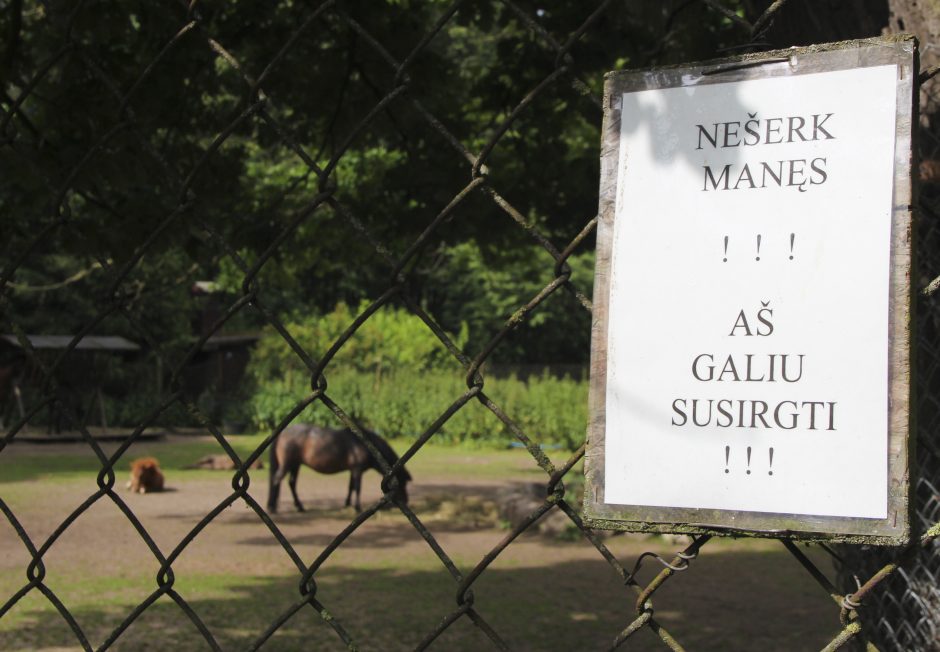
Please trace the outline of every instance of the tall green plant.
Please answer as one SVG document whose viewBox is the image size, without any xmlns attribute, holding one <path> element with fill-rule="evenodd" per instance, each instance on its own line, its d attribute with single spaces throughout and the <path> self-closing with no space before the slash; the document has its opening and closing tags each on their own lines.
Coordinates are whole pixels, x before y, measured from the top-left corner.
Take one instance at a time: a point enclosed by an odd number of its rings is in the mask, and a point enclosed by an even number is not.
<svg viewBox="0 0 940 652">
<path fill-rule="evenodd" d="M 329 393 L 341 406 L 364 426 L 388 436 L 412 439 L 426 430 L 466 389 L 462 374 L 440 370 L 422 371 L 407 368 L 380 376 L 353 370 L 343 370 L 329 375 Z M 574 448 L 582 442 L 587 421 L 587 382 L 545 375 L 524 380 L 515 377 L 486 379 L 486 392 L 526 434 L 537 442 Z M 445 442 L 504 446 L 516 440 L 510 429 L 477 401 L 470 401 L 442 426 L 434 439 Z M 261 429 L 271 429 L 310 391 L 307 376 L 291 374 L 258 387 L 250 402 L 251 417 L 255 426 Z M 305 410 L 298 420 L 338 427 L 340 423 L 330 411 L 318 402 Z"/>
<path fill-rule="evenodd" d="M 350 339 L 345 342 L 330 362 L 327 373 L 337 369 L 348 370 L 379 376 L 393 369 L 423 371 L 448 367 L 454 369 L 453 359 L 441 343 L 422 321 L 405 310 L 387 306 L 380 309 L 362 324 Z M 259 385 L 286 380 L 292 385 L 296 376 L 309 386 L 309 373 L 301 358 L 292 351 L 287 341 L 271 327 L 267 327 L 252 354 L 246 374 Z M 294 320 L 285 325 L 293 338 L 311 355 L 318 358 L 326 353 L 359 314 L 368 308 L 368 302 L 362 302 L 354 309 L 341 301 L 330 313 L 320 316 Z M 461 347 L 469 337 L 464 323 L 452 339 Z"/>
<path fill-rule="evenodd" d="M 466 391 L 464 372 L 424 323 L 405 310 L 386 306 L 369 318 L 341 348 L 326 368 L 330 396 L 363 425 L 389 436 L 414 437 L 427 429 L 454 400 Z M 487 392 L 525 432 L 538 441 L 573 447 L 582 440 L 586 419 L 587 383 L 545 374 L 525 381 L 515 377 L 486 380 Z M 310 372 L 275 329 L 267 329 L 254 351 L 246 373 L 254 386 L 248 409 L 254 425 L 264 430 L 274 427 L 310 390 Z M 472 400 L 447 422 L 437 436 L 439 441 L 508 444 L 513 438 L 509 429 L 486 408 Z M 355 310 L 341 302 L 327 315 L 294 321 L 286 325 L 292 336 L 314 357 L 323 355 L 368 304 L 360 304 Z M 311 422 L 338 425 L 335 416 L 317 402 L 299 418 Z M 465 323 L 453 338 L 459 347 L 469 340 Z"/>
</svg>

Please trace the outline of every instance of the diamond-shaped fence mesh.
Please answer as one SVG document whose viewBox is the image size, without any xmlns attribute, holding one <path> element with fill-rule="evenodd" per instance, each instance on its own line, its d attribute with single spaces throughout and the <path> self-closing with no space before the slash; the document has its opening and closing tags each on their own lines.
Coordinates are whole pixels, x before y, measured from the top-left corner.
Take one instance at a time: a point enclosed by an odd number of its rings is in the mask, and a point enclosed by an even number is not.
<svg viewBox="0 0 940 652">
<path fill-rule="evenodd" d="M 94 490 L 45 539 L 32 537 L 1 495 L 0 508 L 29 557 L 23 584 L 1 595 L 0 619 L 27 596 L 40 594 L 54 606 L 82 649 L 108 649 L 159 600 L 170 598 L 211 649 L 221 648 L 211 627 L 176 587 L 178 560 L 220 514 L 237 502 L 249 508 L 296 567 L 298 592 L 289 607 L 252 639 L 251 650 L 261 647 L 297 613 L 323 618 L 343 645 L 355 648 L 359 642 L 318 592 L 318 571 L 360 527 L 388 506 L 401 511 L 452 579 L 457 598 L 437 627 L 423 633 L 420 650 L 460 622 L 469 622 L 500 650 L 509 644 L 474 598 L 474 584 L 517 538 L 549 512 L 563 512 L 621 584 L 633 612 L 609 647 L 617 648 L 640 632 L 651 632 L 669 649 L 683 648 L 657 618 L 651 598 L 679 572 L 689 570 L 708 537 L 699 537 L 671 560 L 649 553 L 623 564 L 598 535 L 581 524 L 577 500 L 564 483 L 585 453 L 583 443 L 559 466 L 550 461 L 535 436 L 488 392 L 484 366 L 527 320 L 558 304 L 591 315 L 590 289 L 572 281 L 571 257 L 591 248 L 596 220 L 593 214 L 567 214 L 571 176 L 584 176 L 581 192 L 594 197 L 597 179 L 557 148 L 558 160 L 548 157 L 559 120 L 581 119 L 597 142 L 601 116 L 599 70 L 665 60 L 662 54 L 696 28 L 710 39 L 680 56 L 761 47 L 761 37 L 786 3 L 778 0 L 752 22 L 718 2 L 673 2 L 651 9 L 627 2 L 550 9 L 524 1 L 396 3 L 238 3 L 236 8 L 194 2 L 156 8 L 146 3 L 33 3 L 11 0 L 4 5 L 0 131 L 4 250 L 0 273 L 2 318 L 36 371 L 35 388 L 0 442 L 0 455 L 40 415 L 55 414 L 92 449 L 100 465 Z M 940 565 L 937 560 L 940 472 L 936 444 L 940 367 L 936 280 L 940 270 L 937 218 L 927 199 L 920 217 L 917 317 L 918 440 L 915 524 L 920 538 L 904 550 L 836 550 L 851 587 L 840 591 L 799 548 L 786 540 L 784 545 L 830 597 L 842 630 L 827 649 L 865 638 L 886 649 L 930 649 L 940 634 Z M 397 491 L 400 471 L 458 413 L 474 402 L 490 412 L 529 453 L 544 475 L 544 500 L 466 573 Z M 252 464 L 264 457 L 283 430 L 313 403 L 326 408 L 365 445 L 381 466 L 383 496 L 356 516 L 312 561 L 304 558 L 250 491 Z M 385 457 L 329 383 L 336 356 L 379 311 L 394 304 L 420 319 L 459 368 L 465 385 L 397 461 Z M 248 313 L 277 332 L 309 375 L 309 391 L 279 415 L 279 423 L 250 455 L 238 456 L 215 416 L 186 390 L 186 368 L 224 326 Z M 173 546 L 161 545 L 115 487 L 129 450 L 163 414 L 183 410 L 205 427 L 234 465 L 230 492 Z M 469 356 L 416 293 L 416 263 L 445 239 L 486 238 L 489 226 L 473 222 L 479 216 L 506 221 L 513 234 L 505 245 L 547 255 L 544 282 L 509 311 L 494 306 L 492 335 Z M 91 641 L 46 571 L 47 555 L 96 504 L 110 502 L 119 509 L 160 568 L 152 592 L 101 641 Z M 132 434 L 109 454 L 98 442 L 70 393 L 66 370 L 86 339 L 104 323 L 118 323 L 155 358 L 164 380 Z M 320 242 L 318 265 L 343 270 L 383 267 L 382 280 L 362 289 L 371 299 L 326 350 L 313 350 L 290 327 L 271 262 L 304 255 L 302 246 Z M 14 298 L 30 260 L 54 260 L 56 252 L 80 253 L 104 281 L 95 297 L 70 295 L 53 309 L 89 313 L 66 347 L 51 356 L 41 354 L 27 335 L 29 316 L 17 313 Z M 206 269 L 224 269 L 238 297 L 220 308 L 194 344 L 166 340 L 167 323 L 186 318 L 167 296 Z M 439 175 L 435 180 L 376 176 L 378 188 L 350 186 L 347 179 L 382 161 L 368 153 L 394 150 Z M 583 43 L 641 33 L 647 22 L 658 30 L 620 59 Z M 539 167 L 543 199 L 521 190 L 528 170 Z M 640 583 L 637 572 L 644 563 L 662 566 L 650 583 Z M 478 107 L 468 100 L 480 94 L 501 98 L 497 107 Z M 392 205 L 409 224 L 390 224 L 382 218 Z M 528 138 L 545 143 L 545 149 L 526 149 L 518 144 Z"/>
</svg>

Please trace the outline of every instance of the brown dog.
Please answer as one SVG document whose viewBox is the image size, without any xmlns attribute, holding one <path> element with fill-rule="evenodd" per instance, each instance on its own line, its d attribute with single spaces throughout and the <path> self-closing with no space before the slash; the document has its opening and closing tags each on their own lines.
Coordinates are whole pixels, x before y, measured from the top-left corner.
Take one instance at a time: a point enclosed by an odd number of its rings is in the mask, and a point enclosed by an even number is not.
<svg viewBox="0 0 940 652">
<path fill-rule="evenodd" d="M 144 493 L 162 491 L 164 487 L 164 476 L 160 469 L 159 464 L 157 459 L 152 457 L 135 459 L 131 463 L 130 479 L 127 484 L 127 488 L 136 493 Z"/>
</svg>

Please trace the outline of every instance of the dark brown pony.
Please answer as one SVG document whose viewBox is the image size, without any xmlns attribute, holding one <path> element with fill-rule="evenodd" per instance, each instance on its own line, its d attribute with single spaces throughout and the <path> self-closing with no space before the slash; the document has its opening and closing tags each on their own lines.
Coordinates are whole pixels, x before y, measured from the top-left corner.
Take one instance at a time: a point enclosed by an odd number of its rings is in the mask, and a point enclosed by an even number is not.
<svg viewBox="0 0 940 652">
<path fill-rule="evenodd" d="M 330 474 L 350 470 L 349 486 L 345 504 L 348 508 L 355 489 L 355 511 L 361 511 L 360 500 L 362 473 L 370 468 L 381 472 L 381 468 L 367 448 L 350 429 L 336 430 L 315 425 L 295 424 L 285 429 L 271 446 L 270 455 L 268 511 L 272 513 L 276 512 L 280 486 L 285 476 L 289 475 L 289 485 L 297 511 L 305 511 L 296 492 L 297 477 L 302 463 L 321 473 Z M 363 429 L 363 433 L 389 464 L 394 464 L 399 458 L 389 444 L 373 432 Z M 401 466 L 396 475 L 398 485 L 395 496 L 396 500 L 406 504 L 408 499 L 405 485 L 412 478 L 405 468 Z"/>
</svg>

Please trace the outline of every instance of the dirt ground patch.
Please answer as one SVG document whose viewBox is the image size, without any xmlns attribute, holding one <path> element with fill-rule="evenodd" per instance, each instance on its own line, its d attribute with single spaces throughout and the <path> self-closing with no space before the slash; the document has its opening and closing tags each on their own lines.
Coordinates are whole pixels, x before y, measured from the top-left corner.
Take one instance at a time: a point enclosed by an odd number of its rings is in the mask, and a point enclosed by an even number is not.
<svg viewBox="0 0 940 652">
<path fill-rule="evenodd" d="M 725 540 L 708 543 L 689 571 L 669 581 L 654 598 L 656 618 L 689 650 L 818 650 L 839 630 L 838 609 L 777 541 Z M 588 541 L 568 535 L 525 534 L 512 543 L 473 585 L 475 608 L 515 650 L 604 650 L 633 617 L 635 597 Z M 317 575 L 317 599 L 337 618 L 363 650 L 410 650 L 456 607 L 457 585 L 431 549 L 401 513 L 385 510 L 363 524 L 329 557 Z M 244 649 L 298 600 L 299 571 L 268 529 L 242 500 L 223 510 L 180 552 L 173 566 L 175 592 L 202 618 L 223 649 Z M 65 530 L 43 557 L 48 587 L 70 608 L 94 648 L 155 590 L 159 563 L 116 504 L 106 497 L 93 504 Z M 523 451 L 478 453 L 446 448 L 412 461 L 411 505 L 464 576 L 509 532 L 500 520 L 498 502 L 506 487 L 539 479 Z M 71 512 L 96 491 L 95 473 L 70 473 L 52 480 L 11 472 L 11 465 L 44 456 L 85 456 L 84 449 L 12 446 L 0 458 L 0 496 L 38 546 L 47 539 Z M 174 470 L 167 471 L 168 492 L 144 495 L 127 493 L 119 476 L 119 493 L 165 555 L 169 555 L 200 520 L 231 494 L 231 473 Z M 308 511 L 295 512 L 285 486 L 275 522 L 306 564 L 311 564 L 356 515 L 343 505 L 347 476 L 321 476 L 306 470 L 300 474 L 299 493 Z M 38 591 L 33 591 L 0 619 L 0 649 L 15 651 L 76 649 L 76 641 L 62 618 Z M 164 595 L 132 623 L 111 650 L 197 650 L 209 647 L 176 602 Z M 333 630 L 310 608 L 301 609 L 266 643 L 265 650 L 345 649 Z M 5 601 L 25 584 L 29 555 L 5 518 L 0 521 L 0 601 Z M 613 536 L 604 539 L 622 565 L 631 569 L 639 553 L 649 549 L 665 556 L 684 546 L 661 537 Z M 465 617 L 434 643 L 433 650 L 478 650 L 494 647 Z M 253 472 L 249 493 L 263 505 L 267 497 L 267 470 Z M 363 480 L 363 506 L 379 498 L 378 475 L 371 472 Z M 632 639 L 629 649 L 665 649 L 650 631 Z M 640 577 L 648 581 L 660 567 L 648 560 Z M 169 452 L 170 443 L 150 445 L 145 454 Z M 827 571 L 830 567 L 814 548 L 806 551 Z"/>
</svg>

